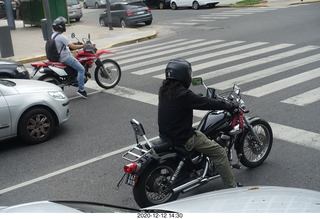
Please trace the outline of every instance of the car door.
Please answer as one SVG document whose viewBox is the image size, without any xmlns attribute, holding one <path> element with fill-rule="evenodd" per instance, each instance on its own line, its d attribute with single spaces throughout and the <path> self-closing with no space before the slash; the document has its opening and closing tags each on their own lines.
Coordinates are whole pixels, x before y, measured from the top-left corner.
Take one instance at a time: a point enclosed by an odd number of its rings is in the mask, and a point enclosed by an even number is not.
<svg viewBox="0 0 320 219">
<path fill-rule="evenodd" d="M 111 5 L 110 7 L 112 22 L 113 25 L 118 26 L 120 23 L 121 17 L 122 11 L 123 13 L 122 6 L 121 4 L 113 4 L 115 5 Z"/>
<path fill-rule="evenodd" d="M 0 92 L 0 139 L 7 137 L 11 135 L 11 120 L 9 108 L 5 99 L 1 91 Z"/>
</svg>

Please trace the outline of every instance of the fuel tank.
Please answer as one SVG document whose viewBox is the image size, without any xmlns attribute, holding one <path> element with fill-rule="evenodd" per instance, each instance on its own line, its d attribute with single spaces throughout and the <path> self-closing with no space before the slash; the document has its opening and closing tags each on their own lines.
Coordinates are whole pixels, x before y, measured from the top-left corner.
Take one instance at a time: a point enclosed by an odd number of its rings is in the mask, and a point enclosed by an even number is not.
<svg viewBox="0 0 320 219">
<path fill-rule="evenodd" d="M 220 131 L 224 130 L 228 128 L 232 118 L 231 114 L 227 112 L 219 110 L 220 111 L 211 111 L 206 114 L 201 121 L 197 128 L 199 130 L 208 136 L 212 135 L 217 132 Z"/>
</svg>

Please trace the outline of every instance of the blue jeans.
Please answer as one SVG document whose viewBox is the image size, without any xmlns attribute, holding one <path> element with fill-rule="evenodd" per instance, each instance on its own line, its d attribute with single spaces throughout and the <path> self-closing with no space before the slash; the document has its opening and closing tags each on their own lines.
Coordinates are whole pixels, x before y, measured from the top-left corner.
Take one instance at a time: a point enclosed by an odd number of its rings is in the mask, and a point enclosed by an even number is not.
<svg viewBox="0 0 320 219">
<path fill-rule="evenodd" d="M 70 54 L 70 56 L 62 62 L 65 64 L 77 70 L 78 72 L 78 82 L 79 90 L 82 91 L 84 90 L 84 79 L 85 69 L 83 65 L 75 58 Z"/>
</svg>

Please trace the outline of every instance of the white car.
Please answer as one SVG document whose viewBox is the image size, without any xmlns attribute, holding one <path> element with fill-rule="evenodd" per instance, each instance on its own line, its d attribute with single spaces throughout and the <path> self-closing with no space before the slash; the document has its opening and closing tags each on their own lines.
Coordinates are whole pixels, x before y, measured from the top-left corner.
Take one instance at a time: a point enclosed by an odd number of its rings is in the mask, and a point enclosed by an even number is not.
<svg viewBox="0 0 320 219">
<path fill-rule="evenodd" d="M 79 0 L 67 0 L 68 11 L 69 19 L 72 20 L 70 19 L 75 19 L 76 21 L 80 21 L 80 19 L 81 19 L 83 15 L 80 3 L 79 4 Z"/>
<path fill-rule="evenodd" d="M 229 189 L 225 189 L 201 194 L 180 199 L 165 204 L 153 206 L 142 209 L 134 209 L 106 204 L 98 203 L 75 201 L 44 201 L 34 202 L 11 206 L 0 206 L 0 213 L 78 213 L 135 213 L 134 217 L 151 218 L 184 218 L 184 213 L 320 213 L 320 192 L 316 191 L 296 188 L 264 186 L 253 186 L 251 187 L 242 187 Z M 201 215 L 201 217 L 210 218 L 216 218 L 206 215 Z M 318 214 L 311 214 L 312 218 L 316 218 Z M 188 218 L 194 218 L 194 215 L 188 215 Z M 118 215 L 120 217 L 125 219 L 125 215 Z M 236 218 L 240 214 L 233 214 Z M 112 218 L 116 216 L 107 215 Z M 227 214 L 227 219 L 231 216 Z M 310 215 L 306 215 L 309 219 Z M 269 215 L 272 217 L 275 215 Z"/>
<path fill-rule="evenodd" d="M 0 79 L 0 140 L 6 139 L 12 137 L 19 136 L 21 139 L 30 144 L 36 144 L 46 141 L 52 134 L 55 127 L 60 125 L 67 121 L 69 117 L 69 101 L 61 88 L 53 84 L 46 82 L 34 80 L 18 79 Z"/>
<path fill-rule="evenodd" d="M 181 7 L 181 8 L 185 8 L 186 7 L 190 8 L 190 7 L 196 10 L 200 8 L 200 7 L 207 6 L 212 8 L 216 6 L 219 2 L 220 1 L 208 0 L 171 0 L 170 4 L 171 8 L 175 10 Z"/>
<path fill-rule="evenodd" d="M 106 0 L 84 0 L 83 2 L 83 6 L 86 10 L 89 7 L 99 8 L 102 7 L 106 7 Z M 111 0 L 110 3 L 111 5 Z"/>
</svg>

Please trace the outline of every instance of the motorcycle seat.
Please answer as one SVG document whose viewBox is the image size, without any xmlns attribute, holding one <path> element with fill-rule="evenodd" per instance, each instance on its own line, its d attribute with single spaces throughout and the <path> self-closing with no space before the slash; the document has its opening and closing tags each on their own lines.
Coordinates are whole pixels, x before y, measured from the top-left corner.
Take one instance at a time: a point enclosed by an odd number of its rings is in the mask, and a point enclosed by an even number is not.
<svg viewBox="0 0 320 219">
<path fill-rule="evenodd" d="M 152 146 L 157 153 L 159 153 L 167 151 L 172 151 L 173 149 L 173 145 L 170 140 L 163 138 L 158 138 L 156 139 L 151 141 Z"/>
</svg>

